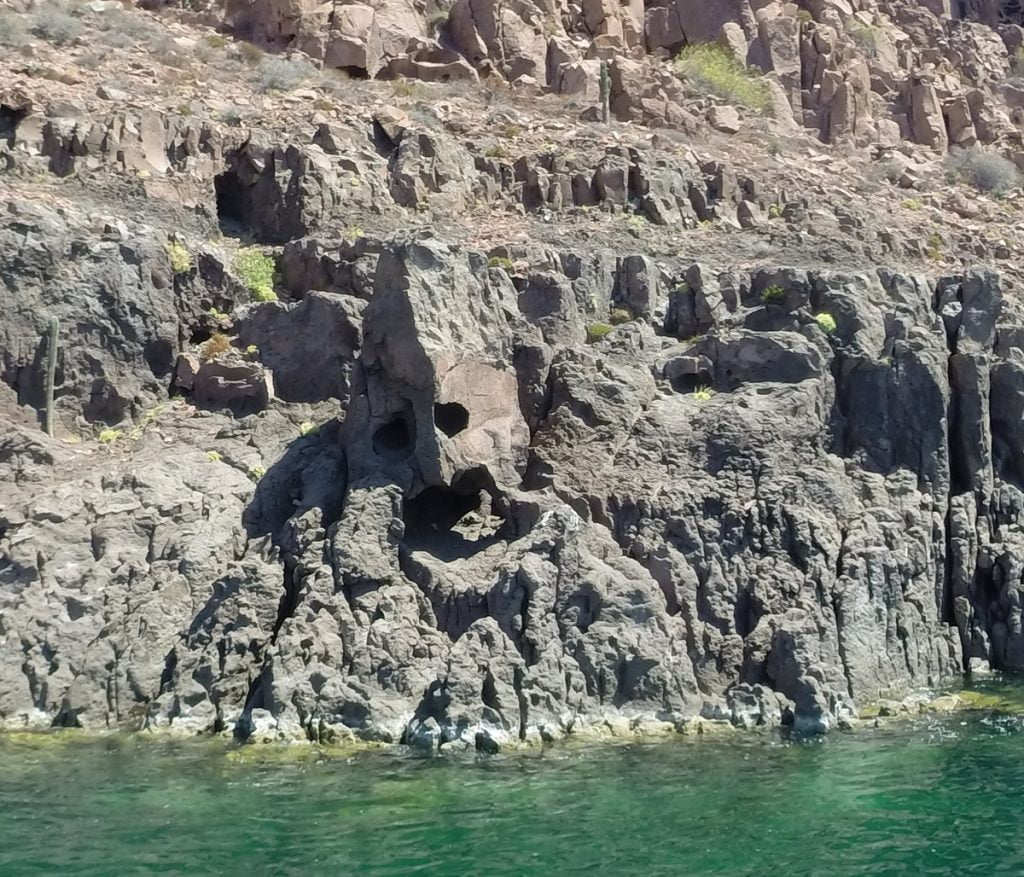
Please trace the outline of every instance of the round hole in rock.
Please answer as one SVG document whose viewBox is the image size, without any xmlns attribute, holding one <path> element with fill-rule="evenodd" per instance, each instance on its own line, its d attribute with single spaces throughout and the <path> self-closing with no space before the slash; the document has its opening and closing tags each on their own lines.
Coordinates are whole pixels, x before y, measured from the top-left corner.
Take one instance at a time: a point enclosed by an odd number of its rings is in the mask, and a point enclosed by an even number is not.
<svg viewBox="0 0 1024 877">
<path fill-rule="evenodd" d="M 391 459 L 402 459 L 408 455 L 412 448 L 412 434 L 408 420 L 404 415 L 398 415 L 375 430 L 372 439 L 372 445 L 375 453 L 383 457 Z"/>
<path fill-rule="evenodd" d="M 467 428 L 469 420 L 469 411 L 459 403 L 452 402 L 450 403 L 436 403 L 434 407 L 434 418 L 436 426 L 449 437 L 455 436 Z"/>
</svg>

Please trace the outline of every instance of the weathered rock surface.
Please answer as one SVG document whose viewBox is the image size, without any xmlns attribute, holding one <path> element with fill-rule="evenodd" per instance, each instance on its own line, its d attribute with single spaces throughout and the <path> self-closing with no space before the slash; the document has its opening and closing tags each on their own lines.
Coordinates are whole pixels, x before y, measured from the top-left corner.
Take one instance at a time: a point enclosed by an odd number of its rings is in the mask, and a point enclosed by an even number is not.
<svg viewBox="0 0 1024 877">
<path fill-rule="evenodd" d="M 1016 156 L 1023 103 L 1007 78 L 1014 35 L 895 2 L 871 10 L 812 4 L 809 18 L 782 4 L 459 2 L 439 5 L 430 21 L 415 3 L 327 5 L 263 1 L 240 9 L 205 3 L 202 13 L 275 46 L 302 50 L 353 77 L 277 95 L 238 72 L 237 107 L 206 100 L 193 66 L 174 79 L 182 95 L 139 98 L 134 79 L 100 82 L 85 59 L 65 70 L 38 41 L 0 60 L 13 83 L 0 88 L 0 728 L 69 726 L 235 734 L 244 739 L 372 740 L 482 751 L 597 729 L 662 729 L 713 721 L 828 731 L 877 698 L 937 683 L 977 664 L 1024 670 L 1020 585 L 1024 568 L 1024 317 L 1019 304 L 1019 206 L 944 181 L 941 151 L 984 143 Z M 765 70 L 774 119 L 692 93 L 658 53 L 704 38 Z M 59 317 L 54 438 L 45 436 L 47 325 Z M 587 122 L 606 61 L 614 115 L 631 125 Z M 412 76 L 434 85 L 362 81 Z"/>
</svg>

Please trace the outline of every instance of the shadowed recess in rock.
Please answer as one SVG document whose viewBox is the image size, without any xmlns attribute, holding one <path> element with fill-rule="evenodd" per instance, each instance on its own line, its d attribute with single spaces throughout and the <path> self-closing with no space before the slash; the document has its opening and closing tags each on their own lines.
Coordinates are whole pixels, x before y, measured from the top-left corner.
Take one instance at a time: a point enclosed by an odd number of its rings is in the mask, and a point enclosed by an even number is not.
<svg viewBox="0 0 1024 877">
<path fill-rule="evenodd" d="M 450 486 L 431 486 L 403 504 L 403 518 L 405 525 L 404 545 L 412 550 L 425 551 L 446 562 L 468 557 L 499 541 L 499 532 L 504 522 L 502 518 L 494 513 L 493 484 L 483 470 L 475 470 L 460 477 Z"/>
<path fill-rule="evenodd" d="M 410 423 L 411 417 L 403 413 L 394 417 L 375 429 L 372 440 L 374 452 L 382 458 L 393 460 L 400 460 L 405 458 L 413 451 L 413 430 Z"/>
</svg>

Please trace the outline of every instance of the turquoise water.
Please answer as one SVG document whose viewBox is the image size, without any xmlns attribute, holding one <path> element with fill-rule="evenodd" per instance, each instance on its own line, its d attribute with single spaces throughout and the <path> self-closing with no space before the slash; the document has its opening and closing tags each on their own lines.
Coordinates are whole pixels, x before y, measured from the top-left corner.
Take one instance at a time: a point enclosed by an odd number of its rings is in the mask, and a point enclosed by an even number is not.
<svg viewBox="0 0 1024 877">
<path fill-rule="evenodd" d="M 277 750 L 233 752 L 220 743 L 157 743 L 135 739 L 27 745 L 21 737 L 0 738 L 0 876 L 43 875 L 221 874 L 226 875 L 765 875 L 1024 875 L 1024 725 L 1019 717 L 972 713 L 835 736 L 823 742 L 788 743 L 747 736 L 729 743 L 683 739 L 663 744 L 557 748 L 539 754 L 445 759 L 376 752 L 347 758 L 315 756 L 285 760 Z"/>
</svg>

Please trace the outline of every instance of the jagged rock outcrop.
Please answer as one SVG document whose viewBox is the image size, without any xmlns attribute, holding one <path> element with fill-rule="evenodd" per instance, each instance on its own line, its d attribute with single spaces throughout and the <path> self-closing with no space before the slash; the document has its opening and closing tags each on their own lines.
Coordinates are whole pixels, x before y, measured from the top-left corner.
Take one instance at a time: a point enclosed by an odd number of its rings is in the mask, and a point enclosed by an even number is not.
<svg viewBox="0 0 1024 877">
<path fill-rule="evenodd" d="M 151 426 L 140 448 L 99 475 L 85 459 L 17 429 L 4 439 L 23 464 L 7 474 L 3 517 L 3 723 L 165 727 L 187 732 L 229 728 L 246 738 L 378 739 L 428 746 L 494 746 L 560 737 L 582 726 L 623 723 L 662 727 L 697 715 L 828 729 L 889 689 L 936 683 L 977 657 L 1005 667 L 1021 667 L 1016 510 L 1021 502 L 1014 427 L 1024 360 L 995 275 L 975 273 L 937 280 L 888 272 L 849 274 L 783 268 L 744 273 L 693 266 L 675 281 L 641 259 L 610 264 L 585 282 L 574 255 L 516 283 L 484 257 L 423 236 L 388 241 L 379 249 L 368 303 L 344 293 L 312 292 L 295 304 L 253 304 L 235 314 L 240 343 L 258 343 L 284 396 L 344 400 L 340 426 L 302 437 L 274 405 L 240 429 L 206 431 L 210 454 L 193 447 L 167 469 Z M 611 305 L 644 313 L 588 346 L 582 330 Z M 46 487 L 53 466 L 80 474 Z M 245 510 L 248 475 L 260 482 Z"/>
<path fill-rule="evenodd" d="M 233 733 L 242 739 L 367 740 L 482 751 L 590 730 L 676 731 L 715 721 L 822 731 L 845 725 L 866 702 L 985 666 L 1022 670 L 1024 336 L 1014 196 L 999 201 L 944 178 L 943 150 L 982 144 L 1016 155 L 1022 100 L 1008 75 L 1015 36 L 897 0 L 854 11 L 840 4 L 643 3 L 455 2 L 430 7 L 372 2 L 342 6 L 264 1 L 228 11 L 212 1 L 198 11 L 272 47 L 305 51 L 346 74 L 319 78 L 305 60 L 276 58 L 183 34 L 144 62 L 174 70 L 181 97 L 121 88 L 74 44 L 74 76 L 37 40 L 0 61 L 14 82 L 0 89 L 0 590 L 0 727 L 142 728 L 171 733 Z M 701 38 L 766 71 L 764 101 L 774 118 L 700 94 L 665 63 L 683 43 Z M 54 438 L 42 432 L 49 318 L 59 317 Z M 616 124 L 596 124 L 592 106 L 606 62 Z M 281 93 L 263 78 L 280 61 L 303 82 Z M 90 23 L 114 8 L 89 4 L 79 17 Z M 435 85 L 373 82 L 408 75 Z"/>
</svg>

